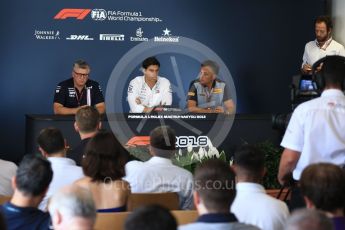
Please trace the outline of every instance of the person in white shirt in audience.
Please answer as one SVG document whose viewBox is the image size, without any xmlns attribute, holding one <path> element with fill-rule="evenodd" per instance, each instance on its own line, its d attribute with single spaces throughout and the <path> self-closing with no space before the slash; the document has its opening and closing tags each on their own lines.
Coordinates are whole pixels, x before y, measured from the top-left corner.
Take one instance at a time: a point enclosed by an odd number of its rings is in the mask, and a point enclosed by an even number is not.
<svg viewBox="0 0 345 230">
<path fill-rule="evenodd" d="M 94 225 L 96 220 L 96 210 L 94 202 L 92 196 L 91 192 L 87 190 L 76 185 L 71 185 L 62 188 L 53 195 L 50 200 L 48 208 L 49 212 L 51 216 L 52 223 L 55 230 L 73 229 L 74 230 L 90 230 L 94 229 Z"/>
<path fill-rule="evenodd" d="M 235 184 L 235 176 L 229 165 L 218 159 L 212 159 L 204 162 L 196 168 L 194 176 L 194 190 L 193 194 L 194 200 L 194 204 L 200 217 L 193 223 L 180 226 L 179 230 L 236 230 L 258 230 L 259 228 L 239 222 L 237 218 L 229 209 L 236 195 Z"/>
<path fill-rule="evenodd" d="M 309 209 L 301 209 L 294 211 L 287 221 L 286 221 L 284 230 L 333 230 L 333 226 L 332 223 L 328 217 L 323 213 L 321 211 Z"/>
<path fill-rule="evenodd" d="M 130 81 L 128 88 L 128 98 L 127 98 L 130 108 L 130 113 L 147 113 L 151 112 L 154 107 L 167 105 L 169 107 L 172 103 L 172 91 L 170 81 L 164 77 L 158 76 L 160 65 L 159 61 L 154 57 L 148 57 L 143 61 L 142 65 L 144 76 L 139 76 Z"/>
<path fill-rule="evenodd" d="M 289 214 L 288 208 L 285 203 L 266 194 L 265 188 L 261 185 L 265 172 L 265 157 L 263 152 L 253 146 L 245 145 L 235 152 L 234 159 L 234 164 L 232 167 L 236 175 L 236 196 L 231 208 L 231 210 L 241 222 L 254 225 L 266 230 L 276 230 L 283 229 L 284 223 Z"/>
<path fill-rule="evenodd" d="M 180 209 L 192 209 L 192 200 L 193 178 L 190 172 L 173 164 L 170 158 L 172 157 L 176 149 L 175 145 L 176 141 L 175 133 L 169 126 L 162 126 L 154 129 L 150 134 L 150 148 L 149 148 L 152 158 L 145 162 L 131 161 L 126 164 L 126 176 L 124 179 L 129 182 L 133 193 L 148 193 L 171 192 L 178 192 L 180 203 Z"/>
<path fill-rule="evenodd" d="M 46 195 L 40 204 L 38 209 L 46 210 L 48 200 L 57 190 L 66 185 L 73 184 L 77 180 L 85 176 L 84 175 L 81 167 L 77 166 L 73 160 L 66 157 L 66 148 L 65 141 L 61 132 L 59 129 L 54 128 L 50 127 L 42 130 L 38 136 L 37 141 L 39 146 L 39 150 L 42 154 L 49 161 L 50 161 L 53 172 L 53 179 L 49 187 L 48 191 Z"/>
<path fill-rule="evenodd" d="M 11 182 L 12 177 L 16 175 L 17 166 L 13 162 L 7 161 L 0 159 L 0 195 L 5 196 L 12 196 L 14 191 L 13 190 Z"/>
</svg>

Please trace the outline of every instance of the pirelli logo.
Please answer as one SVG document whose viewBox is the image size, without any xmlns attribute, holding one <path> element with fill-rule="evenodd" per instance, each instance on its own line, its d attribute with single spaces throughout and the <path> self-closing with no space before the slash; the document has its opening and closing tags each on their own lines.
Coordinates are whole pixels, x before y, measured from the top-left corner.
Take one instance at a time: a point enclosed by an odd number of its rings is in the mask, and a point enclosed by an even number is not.
<svg viewBox="0 0 345 230">
<path fill-rule="evenodd" d="M 222 88 L 214 88 L 213 93 L 215 94 L 219 94 L 223 93 L 223 92 Z"/>
<path fill-rule="evenodd" d="M 63 20 L 69 18 L 75 18 L 79 20 L 83 20 L 91 11 L 91 9 L 62 9 L 59 13 L 55 15 L 54 19 L 61 20 Z"/>
<path fill-rule="evenodd" d="M 125 35 L 121 34 L 100 34 L 99 38 L 100 40 L 109 41 L 124 41 L 125 37 Z"/>
</svg>

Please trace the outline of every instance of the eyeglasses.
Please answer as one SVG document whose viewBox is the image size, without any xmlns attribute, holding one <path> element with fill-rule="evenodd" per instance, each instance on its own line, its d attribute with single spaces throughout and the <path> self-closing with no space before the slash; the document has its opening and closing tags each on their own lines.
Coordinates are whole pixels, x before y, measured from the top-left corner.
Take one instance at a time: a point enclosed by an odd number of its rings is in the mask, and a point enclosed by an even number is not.
<svg viewBox="0 0 345 230">
<path fill-rule="evenodd" d="M 89 74 L 77 73 L 79 72 L 73 71 L 75 75 L 79 78 L 86 78 L 90 75 Z"/>
</svg>

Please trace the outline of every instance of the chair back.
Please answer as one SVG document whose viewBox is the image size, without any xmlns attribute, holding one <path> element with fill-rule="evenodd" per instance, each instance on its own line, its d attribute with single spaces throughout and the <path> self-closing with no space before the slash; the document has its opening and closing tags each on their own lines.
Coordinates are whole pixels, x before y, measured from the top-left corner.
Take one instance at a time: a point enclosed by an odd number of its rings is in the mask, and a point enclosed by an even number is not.
<svg viewBox="0 0 345 230">
<path fill-rule="evenodd" d="M 124 229 L 124 225 L 128 215 L 131 213 L 129 212 L 115 212 L 111 213 L 97 213 L 96 221 L 94 229 L 96 230 L 113 229 L 120 230 Z"/>
<path fill-rule="evenodd" d="M 10 196 L 6 196 L 0 195 L 0 205 L 1 205 L 11 200 L 11 197 Z"/>
<path fill-rule="evenodd" d="M 132 211 L 137 208 L 141 206 L 155 204 L 160 205 L 170 210 L 179 210 L 179 198 L 177 193 L 175 192 L 168 192 L 166 193 L 133 193 L 129 195 L 127 206 L 127 211 Z"/>
<path fill-rule="evenodd" d="M 196 221 L 198 217 L 199 216 L 197 211 L 195 210 L 174 210 L 172 211 L 171 212 L 176 220 L 178 225 L 182 225 L 192 223 Z"/>
</svg>

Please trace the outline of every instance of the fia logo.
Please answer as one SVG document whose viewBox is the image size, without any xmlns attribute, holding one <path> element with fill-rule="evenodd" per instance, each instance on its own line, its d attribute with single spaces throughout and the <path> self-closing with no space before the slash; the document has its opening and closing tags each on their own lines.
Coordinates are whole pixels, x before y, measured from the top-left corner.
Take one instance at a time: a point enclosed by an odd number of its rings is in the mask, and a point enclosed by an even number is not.
<svg viewBox="0 0 345 230">
<path fill-rule="evenodd" d="M 91 12 L 91 17 L 92 19 L 97 21 L 101 21 L 105 20 L 107 16 L 107 12 L 103 9 L 93 9 Z"/>
</svg>

